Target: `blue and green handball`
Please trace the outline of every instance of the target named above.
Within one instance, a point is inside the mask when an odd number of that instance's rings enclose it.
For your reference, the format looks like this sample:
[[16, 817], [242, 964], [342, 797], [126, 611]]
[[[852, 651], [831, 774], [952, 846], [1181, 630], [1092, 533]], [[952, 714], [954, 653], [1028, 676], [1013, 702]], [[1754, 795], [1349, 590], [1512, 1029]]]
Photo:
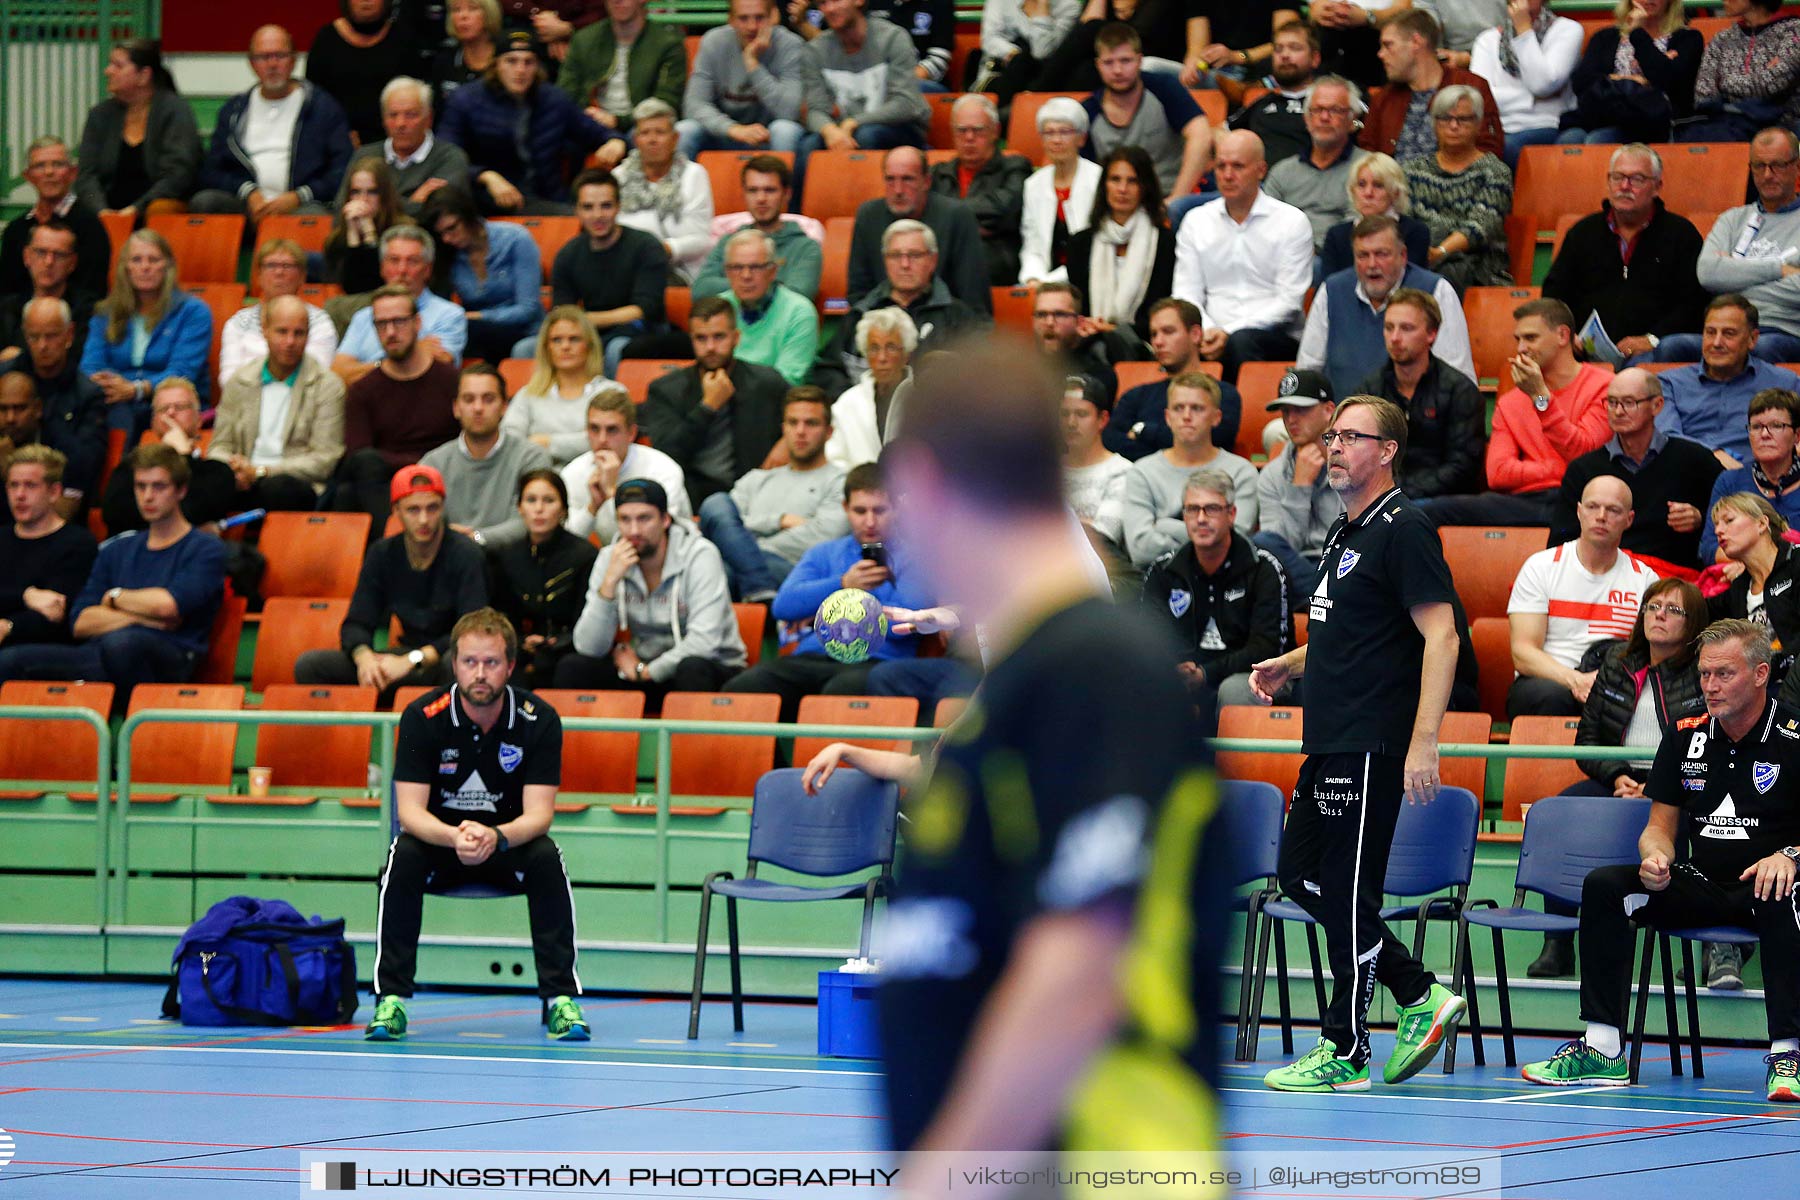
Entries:
[[888, 620], [878, 599], [870, 593], [861, 589], [845, 588], [831, 593], [820, 605], [815, 618], [815, 629], [827, 654], [839, 663], [854, 664], [866, 661], [888, 634]]

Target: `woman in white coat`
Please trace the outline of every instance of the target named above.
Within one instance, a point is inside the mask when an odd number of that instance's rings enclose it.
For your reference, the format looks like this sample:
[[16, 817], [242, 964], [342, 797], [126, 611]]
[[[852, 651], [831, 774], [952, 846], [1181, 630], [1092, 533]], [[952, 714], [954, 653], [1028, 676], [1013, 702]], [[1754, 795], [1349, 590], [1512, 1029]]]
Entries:
[[832, 433], [826, 447], [827, 461], [846, 470], [860, 464], [877, 460], [884, 445], [894, 436], [905, 395], [913, 379], [909, 362], [918, 345], [918, 331], [910, 316], [902, 309], [891, 306], [870, 311], [858, 323], [854, 333], [855, 348], [869, 365], [857, 382], [838, 397], [832, 407]]
[[1036, 122], [1049, 163], [1028, 177], [1024, 188], [1021, 226], [1020, 285], [1067, 280], [1066, 252], [1072, 236], [1087, 228], [1102, 171], [1097, 163], [1081, 157], [1089, 126], [1088, 116], [1081, 104], [1069, 97], [1058, 97], [1045, 103], [1037, 113]]
[[1546, 0], [1508, 0], [1506, 21], [1478, 34], [1471, 48], [1469, 69], [1487, 82], [1497, 105], [1504, 134], [1504, 163], [1514, 170], [1524, 147], [1555, 143], [1562, 114], [1576, 103], [1569, 81], [1581, 55], [1585, 31], [1578, 22], [1552, 13]]

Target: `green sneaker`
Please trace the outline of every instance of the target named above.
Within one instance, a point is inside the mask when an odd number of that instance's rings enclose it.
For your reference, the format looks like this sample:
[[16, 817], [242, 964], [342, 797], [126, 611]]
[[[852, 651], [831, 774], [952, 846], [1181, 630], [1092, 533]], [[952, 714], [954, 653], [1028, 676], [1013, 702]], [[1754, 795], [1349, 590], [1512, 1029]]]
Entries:
[[1800, 1102], [1800, 1052], [1787, 1051], [1766, 1056], [1764, 1061], [1769, 1067], [1767, 1079], [1767, 1096], [1770, 1101]]
[[408, 1020], [404, 1001], [400, 996], [389, 995], [378, 997], [375, 1013], [365, 1029], [365, 1039], [375, 1041], [399, 1040], [406, 1036]]
[[1454, 1038], [1456, 1025], [1466, 1009], [1466, 1001], [1439, 983], [1434, 983], [1423, 1000], [1413, 1006], [1400, 1008], [1395, 1050], [1385, 1064], [1383, 1073], [1384, 1083], [1391, 1085], [1405, 1081], [1424, 1069], [1433, 1059], [1447, 1037]]
[[591, 1032], [580, 1007], [572, 998], [565, 995], [552, 998], [548, 1006], [547, 1033], [550, 1038], [558, 1040], [585, 1041], [590, 1040]]
[[1521, 1075], [1529, 1082], [1549, 1086], [1629, 1086], [1629, 1065], [1624, 1055], [1609, 1057], [1592, 1048], [1581, 1037], [1564, 1043], [1549, 1060], [1529, 1064], [1522, 1068]]
[[1370, 1085], [1367, 1065], [1356, 1066], [1348, 1059], [1339, 1058], [1329, 1040], [1321, 1039], [1316, 1047], [1294, 1063], [1271, 1071], [1264, 1078], [1265, 1086], [1275, 1090], [1290, 1092], [1323, 1093], [1342, 1091], [1367, 1091]]

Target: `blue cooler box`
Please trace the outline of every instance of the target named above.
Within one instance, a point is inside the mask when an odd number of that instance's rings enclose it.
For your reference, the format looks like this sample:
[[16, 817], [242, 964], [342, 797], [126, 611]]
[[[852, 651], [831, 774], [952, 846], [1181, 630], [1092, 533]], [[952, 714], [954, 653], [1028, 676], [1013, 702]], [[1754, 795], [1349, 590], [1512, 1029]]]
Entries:
[[818, 978], [818, 1055], [825, 1056], [870, 1059], [879, 1058], [875, 1004], [879, 975], [870, 973], [852, 973], [835, 971], [820, 971]]

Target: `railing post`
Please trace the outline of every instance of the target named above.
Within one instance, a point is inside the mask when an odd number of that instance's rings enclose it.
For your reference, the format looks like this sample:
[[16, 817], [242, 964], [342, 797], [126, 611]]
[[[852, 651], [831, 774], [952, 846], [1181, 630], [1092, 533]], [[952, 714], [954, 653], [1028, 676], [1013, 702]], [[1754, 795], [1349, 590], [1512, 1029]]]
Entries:
[[667, 727], [660, 724], [656, 731], [655, 818], [657, 854], [654, 886], [658, 913], [658, 941], [668, 942], [670, 922], [669, 905], [670, 806], [672, 791], [671, 767], [672, 757], [672, 736]]

